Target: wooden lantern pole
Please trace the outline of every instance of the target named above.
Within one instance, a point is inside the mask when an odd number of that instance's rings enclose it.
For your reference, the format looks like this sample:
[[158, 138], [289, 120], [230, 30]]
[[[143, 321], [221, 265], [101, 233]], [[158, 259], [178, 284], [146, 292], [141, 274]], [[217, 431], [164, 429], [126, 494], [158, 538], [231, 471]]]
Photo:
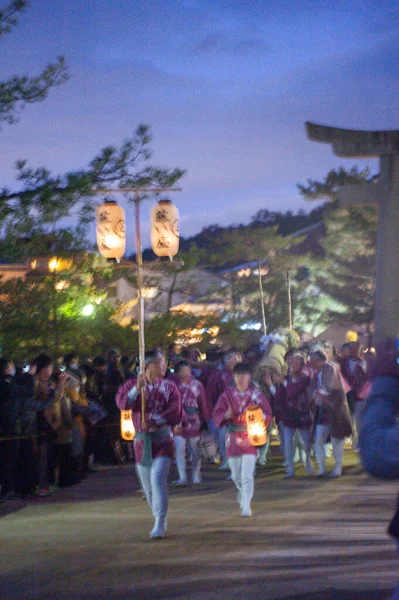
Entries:
[[[115, 189], [99, 190], [95, 192], [99, 194], [116, 193], [134, 193], [135, 216], [136, 250], [137, 278], [138, 308], [138, 336], [139, 350], [140, 370], [143, 375], [145, 372], [145, 312], [143, 292], [143, 266], [141, 242], [140, 219], [140, 204], [144, 199], [141, 194], [154, 194], [182, 191], [182, 188], [119, 188]], [[145, 392], [144, 388], [141, 393], [142, 397], [142, 409], [141, 411], [142, 423], [144, 426], [145, 420], [145, 409], [146, 407]]]
[[[142, 285], [143, 281], [143, 269], [140, 225], [140, 196], [138, 191], [135, 191], [135, 198], [134, 202], [135, 206], [136, 247], [137, 280], [138, 298], [138, 333], [139, 351], [140, 371], [144, 376], [145, 370], [145, 347], [144, 324], [145, 317], [144, 310], [144, 301]], [[146, 403], [145, 396], [145, 388], [143, 388], [141, 392], [142, 399], [141, 410], [142, 424], [145, 424], [145, 407]]]

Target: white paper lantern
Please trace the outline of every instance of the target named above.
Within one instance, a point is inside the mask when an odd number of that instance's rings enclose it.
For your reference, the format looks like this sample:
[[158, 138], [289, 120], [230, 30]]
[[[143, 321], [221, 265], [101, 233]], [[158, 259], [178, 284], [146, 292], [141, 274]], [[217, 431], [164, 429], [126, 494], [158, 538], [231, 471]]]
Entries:
[[135, 428], [133, 423], [132, 414], [132, 410], [121, 410], [121, 436], [124, 440], [129, 441], [133, 441], [135, 434]]
[[172, 257], [177, 254], [179, 247], [179, 212], [176, 206], [169, 200], [160, 200], [156, 206], [151, 210], [151, 243], [153, 251], [157, 256], [164, 257]]
[[246, 410], [245, 414], [247, 427], [248, 438], [250, 443], [255, 446], [261, 446], [266, 444], [267, 440], [267, 430], [265, 420], [264, 420], [262, 408], [259, 406], [249, 406]]
[[114, 201], [105, 201], [103, 204], [96, 207], [97, 243], [99, 251], [104, 258], [111, 258], [118, 259], [124, 256], [126, 244], [125, 211]]

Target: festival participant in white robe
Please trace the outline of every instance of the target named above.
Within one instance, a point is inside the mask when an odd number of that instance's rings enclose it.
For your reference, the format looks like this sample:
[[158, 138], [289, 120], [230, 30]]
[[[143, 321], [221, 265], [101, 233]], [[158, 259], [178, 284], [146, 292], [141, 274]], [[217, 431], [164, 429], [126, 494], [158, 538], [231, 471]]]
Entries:
[[202, 482], [200, 473], [201, 465], [201, 456], [198, 444], [200, 437], [201, 428], [210, 418], [209, 406], [206, 398], [205, 391], [201, 383], [192, 376], [190, 365], [186, 361], [182, 361], [175, 366], [175, 373], [177, 377], [176, 384], [180, 394], [182, 405], [182, 421], [180, 425], [175, 428], [175, 437], [176, 459], [179, 478], [174, 484], [181, 486], [187, 485], [186, 457], [186, 447], [188, 444], [192, 459], [192, 484], [199, 484]]
[[243, 363], [237, 363], [234, 368], [234, 386], [225, 390], [220, 397], [213, 412], [213, 418], [217, 427], [227, 424], [226, 445], [226, 451], [233, 480], [238, 490], [238, 497], [242, 517], [252, 517], [251, 504], [254, 491], [254, 476], [257, 448], [250, 443], [248, 437], [245, 412], [249, 406], [259, 405], [263, 410], [266, 428], [272, 420], [272, 412], [269, 403], [259, 390], [250, 385], [252, 374], [250, 367]]
[[[180, 396], [176, 386], [173, 382], [163, 378], [166, 371], [166, 363], [162, 354], [154, 351], [146, 354], [145, 374], [138, 375], [137, 380], [131, 379], [120, 387], [116, 396], [116, 404], [120, 410], [132, 409], [133, 420], [136, 432], [134, 443], [137, 471], [142, 487], [155, 519], [155, 524], [150, 534], [151, 538], [161, 538], [165, 536], [166, 530], [166, 520], [168, 503], [167, 479], [174, 452], [174, 444], [172, 428], [181, 422], [182, 417]], [[145, 418], [142, 422], [142, 393], [143, 389], [145, 397]]]

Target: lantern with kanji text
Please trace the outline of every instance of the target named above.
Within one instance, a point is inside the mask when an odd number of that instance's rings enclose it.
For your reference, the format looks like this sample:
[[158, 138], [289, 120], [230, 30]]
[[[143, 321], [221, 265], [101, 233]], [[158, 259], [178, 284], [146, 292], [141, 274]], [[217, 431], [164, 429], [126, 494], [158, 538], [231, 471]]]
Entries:
[[248, 438], [251, 445], [256, 446], [261, 446], [266, 444], [267, 438], [267, 430], [263, 412], [262, 407], [254, 405], [256, 406], [249, 406], [246, 410], [245, 414], [247, 427]]
[[123, 208], [118, 205], [115, 201], [107, 200], [103, 204], [96, 207], [97, 243], [100, 254], [108, 259], [119, 259], [125, 254], [126, 241], [125, 212]]
[[133, 441], [135, 434], [135, 428], [133, 423], [132, 414], [132, 410], [121, 410], [121, 436], [124, 440], [129, 441]]
[[157, 205], [151, 210], [151, 242], [152, 248], [155, 254], [160, 257], [172, 257], [177, 254], [179, 247], [179, 213], [177, 208], [170, 200], [164, 199], [159, 201]]

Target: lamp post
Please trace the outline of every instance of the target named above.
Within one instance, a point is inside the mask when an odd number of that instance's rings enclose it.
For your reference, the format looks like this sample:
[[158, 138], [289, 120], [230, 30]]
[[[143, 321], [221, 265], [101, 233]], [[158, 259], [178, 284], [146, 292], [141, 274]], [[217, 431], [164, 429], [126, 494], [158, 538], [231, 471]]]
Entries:
[[265, 313], [264, 298], [264, 292], [263, 288], [262, 281], [261, 267], [260, 260], [258, 260], [258, 265], [259, 285], [260, 297], [261, 305], [262, 317], [262, 321], [264, 334], [266, 337], [267, 333], [267, 329]]
[[293, 326], [292, 317], [292, 308], [291, 287], [291, 280], [289, 270], [287, 273], [287, 294], [288, 314], [288, 320], [289, 328], [291, 331]]
[[[96, 191], [97, 194], [105, 194], [124, 193], [125, 195], [134, 193], [135, 219], [136, 236], [135, 234], [136, 248], [137, 280], [138, 298], [138, 336], [139, 348], [140, 370], [144, 374], [145, 354], [144, 315], [143, 277], [143, 267], [141, 242], [140, 221], [140, 203], [145, 199], [142, 195], [149, 194], [156, 194], [182, 191], [181, 188], [116, 188]], [[144, 424], [145, 418], [145, 399], [143, 390], [142, 399], [142, 421]]]
[[59, 336], [58, 317], [57, 313], [58, 305], [57, 299], [58, 300], [56, 284], [57, 275], [56, 275], [58, 263], [58, 258], [54, 257], [48, 261], [48, 268], [52, 275], [52, 292], [54, 300], [53, 305], [53, 320], [54, 338], [55, 348], [57, 356], [58, 356], [60, 342]]

